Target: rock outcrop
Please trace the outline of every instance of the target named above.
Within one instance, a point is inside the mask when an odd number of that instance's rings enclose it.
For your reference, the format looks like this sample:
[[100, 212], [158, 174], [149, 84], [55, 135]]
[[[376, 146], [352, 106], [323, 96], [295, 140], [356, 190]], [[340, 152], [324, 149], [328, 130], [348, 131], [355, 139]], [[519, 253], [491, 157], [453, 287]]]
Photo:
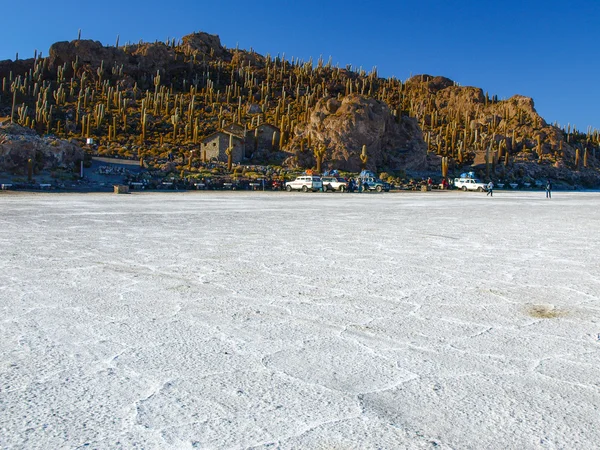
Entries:
[[[117, 47], [103, 46], [99, 41], [87, 40], [75, 40], [70, 42], [65, 41], [55, 43], [50, 47], [48, 62], [49, 68], [53, 69], [66, 63], [70, 66], [72, 62], [77, 60], [80, 66], [88, 66], [95, 68], [102, 66], [106, 69], [122, 65], [125, 73], [140, 71], [172, 70], [177, 64], [176, 52], [173, 47], [162, 42], [130, 44]], [[227, 60], [231, 59], [231, 55], [221, 44], [219, 36], [201, 32], [184, 36], [181, 41], [188, 54], [196, 54], [197, 60], [208, 59], [217, 59]]]
[[230, 54], [222, 45], [218, 35], [213, 35], [203, 32], [197, 32], [183, 37], [182, 40], [183, 45], [187, 45], [190, 53], [199, 52], [200, 56], [203, 56], [211, 58], [220, 58], [226, 60], [230, 59]]
[[308, 123], [296, 128], [292, 146], [295, 150], [294, 157], [288, 158], [287, 163], [306, 166], [314, 156], [308, 148], [308, 143], [312, 147], [323, 143], [327, 149], [324, 161], [325, 166], [347, 171], [360, 171], [362, 164], [360, 157], [363, 145], [367, 146], [367, 169], [388, 168], [392, 170], [417, 170], [426, 168], [426, 145], [416, 119], [394, 116], [386, 104], [380, 101], [355, 94], [345, 97], [340, 101], [333, 98], [320, 100], [312, 112]]
[[9, 122], [0, 123], [0, 171], [18, 174], [26, 173], [28, 159], [33, 159], [35, 170], [49, 170], [59, 168], [69, 169], [84, 158], [84, 152], [80, 145], [53, 137], [41, 137], [34, 131]]

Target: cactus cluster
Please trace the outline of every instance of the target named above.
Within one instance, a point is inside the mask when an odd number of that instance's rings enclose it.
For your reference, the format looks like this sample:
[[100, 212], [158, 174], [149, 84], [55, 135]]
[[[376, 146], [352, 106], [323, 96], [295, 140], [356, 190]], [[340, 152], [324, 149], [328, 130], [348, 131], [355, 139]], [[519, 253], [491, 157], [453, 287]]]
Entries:
[[[129, 55], [151, 45], [163, 46], [173, 57], [174, 71], [162, 69], [152, 73], [127, 73], [131, 68], [115, 61], [102, 61], [94, 67], [80, 62], [79, 57], [51, 68], [48, 58], [37, 54], [27, 72], [2, 75], [0, 105], [10, 110], [11, 120], [42, 133], [52, 133], [64, 138], [92, 138], [99, 143], [101, 152], [145, 159], [147, 163], [163, 158], [168, 153], [174, 153], [183, 160], [190, 151], [199, 151], [202, 138], [230, 123], [241, 124], [257, 147], [258, 139], [254, 131], [260, 124], [269, 123], [278, 126], [279, 132], [273, 135], [272, 150], [294, 152], [294, 144], [312, 152], [319, 172], [326, 150], [324, 143], [310, 135], [298, 144], [293, 138], [298, 127], [308, 122], [318, 101], [323, 98], [342, 98], [353, 93], [371, 97], [387, 104], [398, 122], [405, 116], [417, 119], [429, 152], [442, 156], [442, 173], [446, 176], [449, 168], [471, 163], [477, 153], [485, 154], [486, 169], [490, 174], [501, 160], [505, 166], [517, 158], [535, 157], [539, 162], [564, 160], [575, 168], [580, 168], [580, 152], [584, 167], [597, 166], [596, 151], [600, 146], [600, 131], [590, 128], [583, 133], [570, 124], [563, 129], [545, 123], [532, 109], [514, 99], [503, 100], [478, 90], [449, 84], [440, 89], [432, 77], [423, 74], [404, 81], [393, 78], [379, 78], [376, 67], [368, 72], [350, 67], [342, 68], [320, 58], [317, 62], [260, 55], [237, 49], [229, 50], [229, 58], [216, 58], [213, 50], [204, 54], [175, 39], [169, 39], [167, 43], [125, 45], [120, 47], [118, 36], [113, 51]], [[365, 145], [359, 156], [364, 168], [369, 160]], [[475, 100], [459, 102], [461, 93], [468, 93]], [[230, 142], [228, 153], [230, 159], [233, 146]], [[204, 150], [198, 159], [206, 161]]]

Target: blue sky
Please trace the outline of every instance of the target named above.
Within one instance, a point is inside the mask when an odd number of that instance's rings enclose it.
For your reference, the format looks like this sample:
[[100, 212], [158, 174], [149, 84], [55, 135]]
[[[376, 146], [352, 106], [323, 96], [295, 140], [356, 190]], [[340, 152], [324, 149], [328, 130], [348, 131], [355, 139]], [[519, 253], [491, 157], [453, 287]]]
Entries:
[[393, 76], [405, 80], [411, 75], [423, 73], [446, 76], [463, 85], [477, 86], [504, 99], [517, 94], [533, 97], [537, 111], [549, 122], [570, 123], [585, 131], [589, 125], [600, 130], [600, 0], [548, 1], [496, 1], [406, 0], [361, 2], [339, 1], [218, 1], [210, 2], [183, 0], [177, 2], [137, 1], [120, 1], [86, 2], [67, 0], [60, 3], [30, 0], [25, 14], [23, 5], [13, 2], [3, 5], [3, 38], [0, 42], [0, 60], [32, 57], [35, 49], [47, 55], [51, 43], [76, 39], [79, 28], [83, 38], [97, 40], [106, 45], [114, 45], [118, 34], [121, 43], [179, 38], [197, 30], [219, 35], [226, 47], [254, 48], [258, 53], [317, 60], [321, 54], [326, 61], [331, 56], [334, 63], [370, 69], [376, 65], [380, 76]]

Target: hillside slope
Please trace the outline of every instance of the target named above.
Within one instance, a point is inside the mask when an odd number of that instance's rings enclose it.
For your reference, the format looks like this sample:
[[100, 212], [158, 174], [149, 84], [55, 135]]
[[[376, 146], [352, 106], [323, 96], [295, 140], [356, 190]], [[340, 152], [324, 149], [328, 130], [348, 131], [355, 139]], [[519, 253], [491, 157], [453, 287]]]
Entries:
[[[350, 171], [366, 168], [396, 174], [417, 171], [441, 172], [441, 157], [448, 158], [449, 176], [470, 169], [490, 179], [513, 180], [548, 178], [589, 186], [600, 185], [598, 154], [600, 139], [598, 130], [561, 129], [547, 123], [536, 111], [532, 99], [517, 95], [502, 101], [475, 87], [463, 87], [446, 78], [419, 74], [404, 82], [394, 78], [380, 78], [375, 68], [370, 72], [334, 66], [330, 62], [293, 60], [223, 47], [218, 36], [195, 32], [178, 41], [129, 44], [111, 48], [89, 39], [55, 43], [47, 56], [23, 61], [0, 61], [0, 114], [42, 134], [51, 134], [83, 144], [86, 138], [94, 138], [98, 153], [144, 159], [149, 166], [159, 165], [172, 153], [183, 163], [186, 154], [197, 150], [203, 138], [231, 123], [239, 123], [245, 131], [246, 140], [252, 139], [252, 132], [259, 124], [270, 123], [278, 128], [272, 147], [255, 149], [249, 163], [281, 165], [292, 168], [310, 168], [318, 165]], [[366, 163], [359, 157], [366, 145]]]

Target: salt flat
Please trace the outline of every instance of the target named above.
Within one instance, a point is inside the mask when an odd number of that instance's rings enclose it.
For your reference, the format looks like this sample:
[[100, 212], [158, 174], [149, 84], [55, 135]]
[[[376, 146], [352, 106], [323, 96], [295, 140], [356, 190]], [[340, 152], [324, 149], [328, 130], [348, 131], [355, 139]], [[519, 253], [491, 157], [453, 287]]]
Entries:
[[548, 201], [541, 192], [511, 193], [497, 192], [494, 197], [462, 192], [366, 194], [204, 192], [118, 195], [106, 194], [0, 194], [0, 449], [134, 448], [153, 449], [224, 448], [345, 449], [448, 448], [466, 449], [597, 448], [600, 441], [600, 264], [600, 193], [557, 193]]

